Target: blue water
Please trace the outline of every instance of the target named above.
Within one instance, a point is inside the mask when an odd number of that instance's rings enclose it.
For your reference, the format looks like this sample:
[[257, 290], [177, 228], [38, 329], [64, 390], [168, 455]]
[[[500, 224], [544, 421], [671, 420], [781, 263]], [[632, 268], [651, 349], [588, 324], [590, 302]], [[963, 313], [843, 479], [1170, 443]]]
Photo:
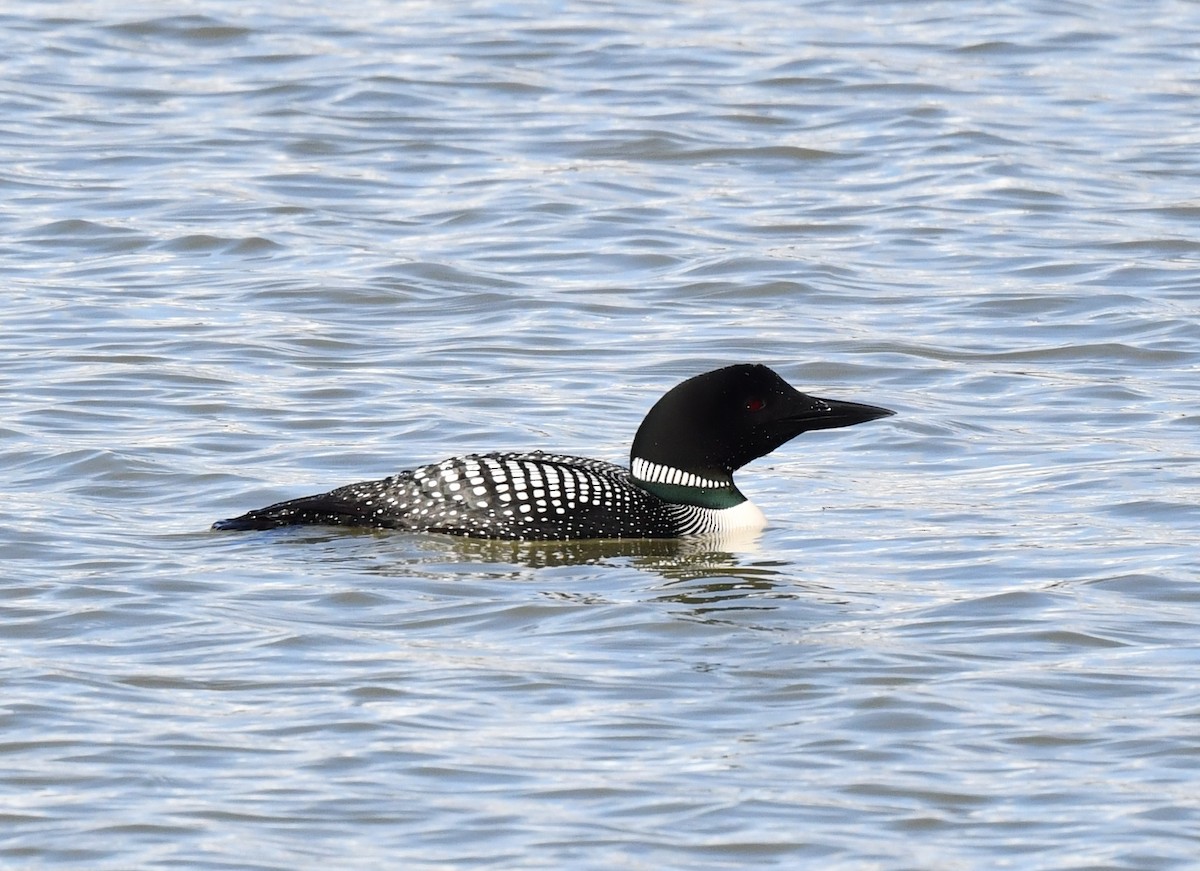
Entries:
[[[1118, 11], [1096, 3], [490, 4], [49, 4], [17, 0], [0, 13], [0, 336], [0, 561], [0, 865], [16, 868], [451, 868], [1190, 869], [1200, 854], [1200, 555], [1200, 413], [1200, 5], [1180, 0]], [[799, 438], [738, 476], [772, 523], [755, 545], [728, 551], [673, 545], [519, 545], [328, 529], [218, 535], [213, 519], [468, 451], [542, 448], [623, 462], [640, 417], [667, 388], [695, 373], [741, 360], [766, 361], [801, 390], [896, 408], [895, 418]]]

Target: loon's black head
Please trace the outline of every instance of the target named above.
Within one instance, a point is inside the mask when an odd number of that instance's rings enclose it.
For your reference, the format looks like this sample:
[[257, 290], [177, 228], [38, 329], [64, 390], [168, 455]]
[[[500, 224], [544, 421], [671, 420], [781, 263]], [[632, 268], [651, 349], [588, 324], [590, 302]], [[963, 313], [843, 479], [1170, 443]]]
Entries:
[[649, 411], [636, 434], [631, 451], [631, 467], [636, 480], [674, 486], [708, 488], [733, 487], [731, 473], [752, 460], [765, 455], [803, 432], [854, 425], [893, 414], [891, 410], [869, 405], [814, 397], [797, 391], [765, 365], [739, 364], [693, 377], [670, 390]]

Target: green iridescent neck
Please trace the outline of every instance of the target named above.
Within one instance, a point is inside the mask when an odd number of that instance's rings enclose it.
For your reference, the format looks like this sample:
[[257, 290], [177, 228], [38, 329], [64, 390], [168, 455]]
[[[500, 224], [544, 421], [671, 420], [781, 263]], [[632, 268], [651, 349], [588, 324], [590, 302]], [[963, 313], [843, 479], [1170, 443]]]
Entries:
[[746, 501], [746, 497], [731, 483], [727, 486], [715, 488], [701, 487], [646, 481], [633, 478], [633, 483], [642, 489], [669, 503], [684, 504], [713, 509], [724, 509], [733, 507]]

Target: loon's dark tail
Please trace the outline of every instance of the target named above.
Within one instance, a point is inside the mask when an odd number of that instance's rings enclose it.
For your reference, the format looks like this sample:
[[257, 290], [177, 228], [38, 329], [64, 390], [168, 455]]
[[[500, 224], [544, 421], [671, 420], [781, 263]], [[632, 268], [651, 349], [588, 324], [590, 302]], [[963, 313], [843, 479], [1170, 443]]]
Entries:
[[371, 507], [340, 498], [336, 492], [328, 493], [294, 499], [274, 504], [261, 509], [251, 511], [234, 518], [219, 520], [212, 525], [212, 529], [228, 531], [263, 530], [296, 525], [374, 525]]

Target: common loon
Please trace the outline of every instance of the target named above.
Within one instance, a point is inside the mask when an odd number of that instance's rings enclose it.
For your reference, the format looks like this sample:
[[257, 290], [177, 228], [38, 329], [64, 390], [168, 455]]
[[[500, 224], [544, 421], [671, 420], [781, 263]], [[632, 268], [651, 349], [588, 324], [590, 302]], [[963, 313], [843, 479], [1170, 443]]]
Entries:
[[472, 454], [402, 472], [382, 480], [352, 484], [321, 494], [282, 502], [213, 524], [216, 530], [255, 530], [303, 524], [381, 527], [507, 540], [652, 539], [724, 535], [734, 532], [757, 532], [766, 524], [762, 512], [739, 491], [732, 478], [733, 472], [804, 432], [852, 425], [894, 414], [890, 410], [869, 405], [818, 398], [799, 392], [765, 365], [739, 364], [692, 377], [667, 392], [647, 413], [633, 440], [629, 470], [606, 461], [540, 452]]

